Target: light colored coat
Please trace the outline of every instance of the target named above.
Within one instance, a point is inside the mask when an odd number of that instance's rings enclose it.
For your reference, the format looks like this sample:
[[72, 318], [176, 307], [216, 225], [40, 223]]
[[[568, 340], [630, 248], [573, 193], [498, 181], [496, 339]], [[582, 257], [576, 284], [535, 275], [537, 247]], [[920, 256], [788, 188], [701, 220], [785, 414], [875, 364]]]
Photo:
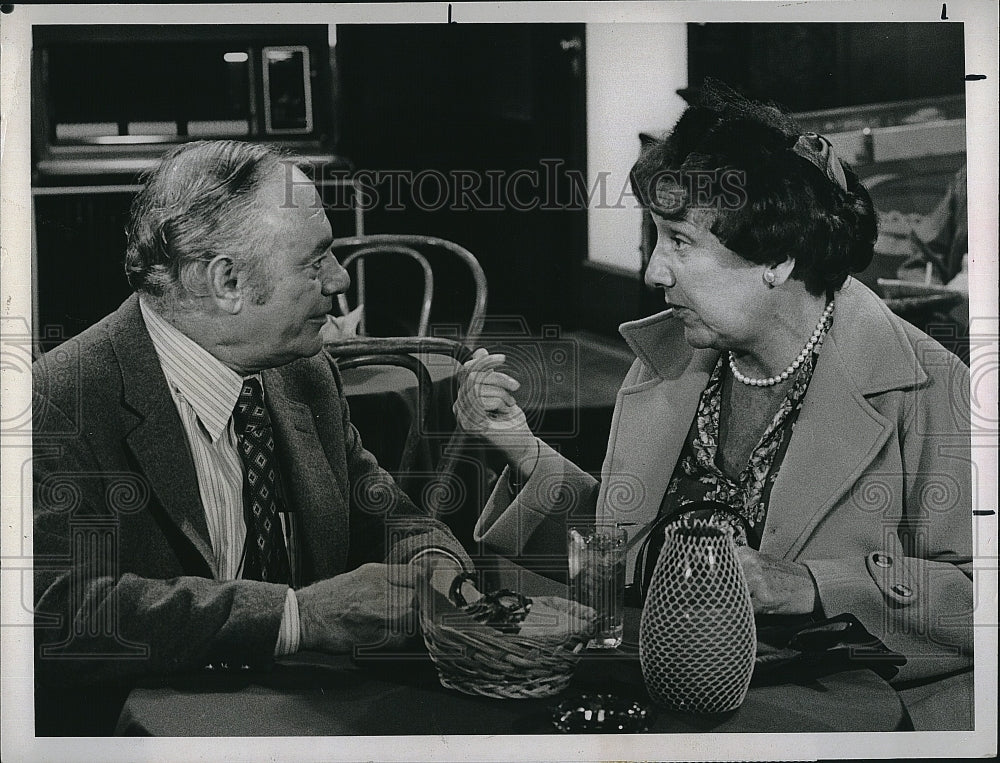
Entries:
[[[968, 668], [972, 661], [972, 500], [968, 369], [942, 346], [890, 312], [866, 286], [852, 279], [836, 295], [836, 312], [770, 498], [760, 552], [806, 564], [815, 580], [825, 616], [851, 612], [888, 646], [909, 658], [896, 680], [903, 683]], [[631, 524], [628, 572], [631, 576], [637, 550], [656, 514], [719, 352], [693, 349], [684, 341], [682, 324], [665, 313], [622, 325], [620, 330], [637, 356], [618, 394], [600, 485], [545, 445], [536, 469], [515, 498], [501, 478], [476, 527], [476, 537], [500, 553], [528, 558], [565, 553], [565, 521], [595, 514]]]

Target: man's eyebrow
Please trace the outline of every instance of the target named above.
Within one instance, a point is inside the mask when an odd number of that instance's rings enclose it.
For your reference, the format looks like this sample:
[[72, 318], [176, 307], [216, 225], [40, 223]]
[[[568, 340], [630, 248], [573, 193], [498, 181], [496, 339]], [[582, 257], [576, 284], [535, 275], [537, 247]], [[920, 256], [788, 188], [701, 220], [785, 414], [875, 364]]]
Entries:
[[309, 255], [308, 259], [313, 259], [320, 256], [329, 249], [333, 242], [333, 237], [325, 237], [314, 249]]

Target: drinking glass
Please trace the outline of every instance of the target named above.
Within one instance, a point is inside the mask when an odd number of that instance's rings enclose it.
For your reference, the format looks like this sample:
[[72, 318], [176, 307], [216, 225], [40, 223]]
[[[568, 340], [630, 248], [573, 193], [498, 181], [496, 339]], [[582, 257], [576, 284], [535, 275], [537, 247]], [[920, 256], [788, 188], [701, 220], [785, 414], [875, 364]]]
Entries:
[[588, 643], [588, 648], [607, 649], [617, 648], [622, 643], [624, 627], [625, 555], [627, 535], [624, 529], [615, 523], [571, 524], [567, 530], [567, 542], [570, 598], [594, 609], [597, 614], [596, 631]]

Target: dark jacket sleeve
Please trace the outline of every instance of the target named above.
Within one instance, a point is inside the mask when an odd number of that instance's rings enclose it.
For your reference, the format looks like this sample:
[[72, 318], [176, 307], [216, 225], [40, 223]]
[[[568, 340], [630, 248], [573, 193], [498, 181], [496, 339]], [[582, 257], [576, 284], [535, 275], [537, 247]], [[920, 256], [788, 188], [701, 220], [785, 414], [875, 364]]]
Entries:
[[121, 569], [120, 553], [122, 509], [128, 490], [142, 478], [135, 474], [108, 472], [93, 454], [88, 432], [72, 438], [56, 434], [72, 430], [76, 424], [42, 395], [36, 394], [33, 468], [36, 677], [42, 681], [81, 683], [140, 677], [201, 668], [210, 663], [268, 665], [272, 660], [286, 594], [286, 586], [252, 581], [217, 582], [209, 578], [183, 574], [180, 560], [154, 561], [155, 550], [149, 549], [151, 571], [159, 565], [173, 576], [144, 577]]

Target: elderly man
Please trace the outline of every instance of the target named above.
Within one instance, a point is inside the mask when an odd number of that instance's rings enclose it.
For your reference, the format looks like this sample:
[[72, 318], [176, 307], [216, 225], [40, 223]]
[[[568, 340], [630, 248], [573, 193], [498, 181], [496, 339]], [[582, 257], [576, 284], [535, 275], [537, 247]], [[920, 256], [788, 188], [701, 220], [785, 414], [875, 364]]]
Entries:
[[417, 579], [442, 588], [473, 564], [450, 533], [411, 502], [364, 448], [349, 416], [336, 366], [322, 351], [320, 332], [335, 295], [349, 287], [349, 276], [330, 253], [332, 230], [314, 185], [288, 160], [267, 147], [232, 141], [189, 143], [168, 153], [134, 201], [125, 270], [135, 292], [115, 313], [43, 357], [34, 366], [34, 521], [36, 633], [36, 730], [38, 734], [95, 734], [110, 732], [127, 689], [139, 680], [192, 669], [265, 667], [276, 657], [307, 648], [343, 652], [361, 644], [389, 643], [408, 632]]

